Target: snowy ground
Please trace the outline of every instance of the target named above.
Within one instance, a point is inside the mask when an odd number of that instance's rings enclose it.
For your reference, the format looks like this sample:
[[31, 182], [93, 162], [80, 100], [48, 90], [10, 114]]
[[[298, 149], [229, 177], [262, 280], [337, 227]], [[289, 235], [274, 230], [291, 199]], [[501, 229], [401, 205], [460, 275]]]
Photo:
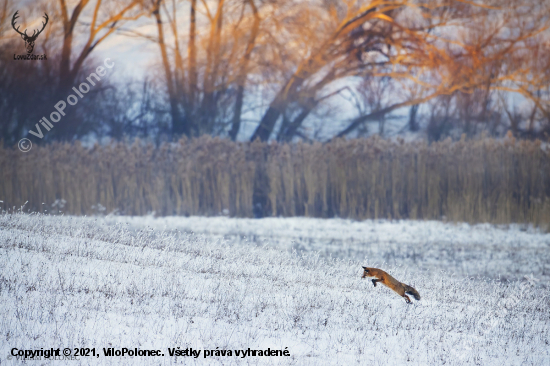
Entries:
[[[95, 218], [27, 215], [0, 215], [0, 364], [20, 364], [16, 357], [9, 358], [12, 347], [20, 350], [94, 348], [99, 357], [79, 357], [79, 364], [272, 364], [319, 365], [323, 364], [426, 365], [550, 365], [550, 235], [519, 227], [501, 228], [485, 225], [472, 226], [429, 222], [356, 222], [347, 220], [267, 219], [117, 217]], [[361, 265], [379, 266], [419, 291], [423, 299], [411, 305], [382, 285], [374, 288], [369, 280], [361, 280]], [[102, 348], [160, 350], [164, 357], [105, 357]], [[235, 356], [235, 350], [288, 350], [291, 356]], [[198, 358], [169, 356], [169, 348], [202, 350]], [[215, 356], [215, 350], [231, 350], [233, 355]], [[36, 364], [70, 364], [65, 361], [44, 361]], [[214, 350], [206, 359], [205, 350]]]

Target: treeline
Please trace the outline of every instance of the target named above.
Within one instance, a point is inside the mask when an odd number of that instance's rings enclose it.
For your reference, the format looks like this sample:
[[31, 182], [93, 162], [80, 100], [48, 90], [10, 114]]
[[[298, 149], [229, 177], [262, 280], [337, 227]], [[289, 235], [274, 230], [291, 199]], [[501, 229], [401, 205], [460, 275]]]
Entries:
[[0, 205], [5, 210], [17, 210], [24, 205], [24, 210], [82, 215], [116, 213], [130, 215], [226, 215], [239, 217], [290, 216], [326, 217], [342, 217], [358, 219], [445, 219], [457, 221], [503, 223], [518, 222], [546, 226], [550, 223], [550, 149], [541, 147], [540, 142], [516, 141], [511, 137], [501, 141], [491, 139], [446, 141], [431, 144], [394, 142], [376, 138], [349, 140], [337, 139], [325, 144], [288, 144], [256, 142], [237, 143], [226, 139], [204, 137], [155, 147], [136, 141], [132, 145], [120, 142], [88, 149], [79, 144], [58, 143], [36, 147], [25, 154], [16, 149], [0, 148]]
[[[0, 0], [0, 135], [10, 146], [26, 136], [35, 144], [103, 138], [144, 138], [156, 143], [177, 141], [180, 137], [195, 138], [205, 134], [237, 140], [325, 141], [335, 137], [360, 137], [418, 131], [434, 142], [466, 133], [471, 138], [484, 132], [501, 138], [509, 129], [516, 137], [548, 140], [550, 135], [550, 1], [517, 0], [311, 0], [228, 0], [200, 1], [194, 0], [28, 1]], [[51, 118], [59, 101], [64, 102], [108, 56], [116, 66], [74, 107], [68, 107], [62, 122], [42, 137], [29, 135], [43, 117]], [[33, 46], [35, 55], [48, 55], [45, 61], [14, 61], [14, 55], [25, 54], [30, 44], [24, 41], [24, 32], [41, 32]]]

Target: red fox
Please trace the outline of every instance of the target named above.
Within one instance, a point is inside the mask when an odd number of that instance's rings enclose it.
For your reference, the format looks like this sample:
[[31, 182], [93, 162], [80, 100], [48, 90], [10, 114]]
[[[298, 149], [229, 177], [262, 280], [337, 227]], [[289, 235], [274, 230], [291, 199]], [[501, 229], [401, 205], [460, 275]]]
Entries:
[[374, 268], [362, 267], [364, 271], [362, 278], [369, 277], [374, 277], [376, 278], [371, 280], [376, 288], [377, 282], [380, 282], [388, 287], [397, 293], [401, 296], [404, 297], [407, 303], [412, 303], [410, 299], [406, 294], [412, 295], [416, 300], [420, 300], [420, 296], [416, 289], [410, 286], [400, 282], [384, 271], [379, 269]]

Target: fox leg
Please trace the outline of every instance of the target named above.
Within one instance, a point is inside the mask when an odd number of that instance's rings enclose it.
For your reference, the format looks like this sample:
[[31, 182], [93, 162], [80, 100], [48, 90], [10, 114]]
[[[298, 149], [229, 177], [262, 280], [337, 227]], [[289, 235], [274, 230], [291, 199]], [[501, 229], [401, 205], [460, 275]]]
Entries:
[[380, 279], [372, 279], [372, 284], [373, 282], [374, 287], [376, 287], [376, 283], [379, 282], [383, 281]]
[[409, 297], [405, 294], [403, 295], [404, 299], [405, 297], [406, 303], [410, 304], [412, 303]]

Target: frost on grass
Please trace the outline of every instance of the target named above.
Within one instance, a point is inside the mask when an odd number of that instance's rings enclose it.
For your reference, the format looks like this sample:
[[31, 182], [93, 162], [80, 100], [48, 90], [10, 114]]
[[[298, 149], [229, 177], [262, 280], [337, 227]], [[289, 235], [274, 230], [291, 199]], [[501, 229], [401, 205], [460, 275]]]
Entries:
[[[20, 349], [94, 347], [102, 353], [102, 347], [162, 349], [166, 356], [159, 358], [112, 357], [107, 362], [117, 364], [173, 364], [276, 364], [317, 365], [323, 364], [428, 365], [541, 365], [550, 363], [550, 300], [543, 267], [531, 267], [532, 277], [510, 274], [507, 281], [466, 277], [444, 270], [453, 260], [448, 247], [428, 244], [438, 240], [438, 235], [449, 235], [463, 250], [461, 262], [468, 274], [494, 273], [495, 259], [501, 274], [508, 273], [507, 262], [532, 256], [533, 263], [539, 263], [535, 253], [548, 245], [548, 236], [539, 233], [428, 223], [355, 223], [343, 220], [284, 219], [258, 220], [179, 218], [158, 219], [92, 218], [15, 214], [0, 216], [0, 358], [3, 363], [14, 346]], [[396, 278], [417, 288], [423, 299], [411, 305], [385, 287], [360, 279], [362, 265], [389, 263], [384, 268]], [[194, 359], [168, 356], [168, 347], [203, 349], [289, 349], [291, 357], [214, 357]], [[489, 249], [466, 245], [468, 234], [475, 243], [483, 231], [487, 240], [499, 240], [508, 257], [500, 255], [496, 241]], [[415, 258], [403, 258], [401, 242], [410, 237]], [[103, 359], [80, 359], [82, 364], [106, 363]], [[360, 238], [379, 236], [371, 246]], [[393, 237], [387, 251], [380, 244]], [[484, 272], [470, 272], [479, 266]]]

